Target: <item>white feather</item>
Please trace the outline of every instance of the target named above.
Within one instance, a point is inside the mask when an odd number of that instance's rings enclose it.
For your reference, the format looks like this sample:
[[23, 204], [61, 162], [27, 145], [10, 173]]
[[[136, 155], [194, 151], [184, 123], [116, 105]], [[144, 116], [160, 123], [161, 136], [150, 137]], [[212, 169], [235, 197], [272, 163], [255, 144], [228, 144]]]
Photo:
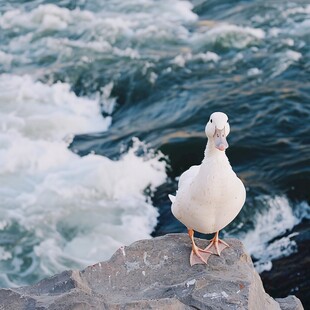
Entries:
[[176, 198], [177, 197], [170, 194], [168, 196], [171, 202], [174, 203]]
[[211, 115], [210, 120], [206, 127], [206, 132], [208, 136], [209, 140], [206, 147], [204, 160], [201, 165], [191, 167], [181, 175], [178, 185], [178, 190], [176, 196], [168, 195], [172, 203], [172, 212], [177, 219], [187, 227], [202, 233], [213, 233], [220, 230], [229, 224], [237, 215], [240, 211], [245, 201], [246, 193], [243, 183], [236, 175], [233, 170], [224, 151], [217, 150], [212, 142], [213, 132], [218, 123], [223, 129], [228, 119], [225, 113], [217, 112]]

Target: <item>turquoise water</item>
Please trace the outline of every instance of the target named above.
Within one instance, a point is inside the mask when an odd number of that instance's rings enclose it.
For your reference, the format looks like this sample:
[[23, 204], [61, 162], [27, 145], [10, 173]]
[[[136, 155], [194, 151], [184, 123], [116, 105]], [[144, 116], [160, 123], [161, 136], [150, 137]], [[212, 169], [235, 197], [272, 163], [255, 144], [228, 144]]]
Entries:
[[28, 284], [68, 268], [80, 268], [108, 258], [120, 246], [142, 238], [186, 230], [171, 215], [167, 194], [175, 192], [177, 177], [188, 167], [201, 161], [205, 145], [204, 126], [213, 111], [223, 111], [229, 115], [231, 128], [227, 153], [232, 165], [247, 187], [247, 201], [240, 215], [223, 233], [241, 239], [254, 259], [257, 270], [266, 276], [266, 286], [275, 287], [268, 274], [278, 282], [287, 279], [286, 269], [280, 266], [282, 261], [292, 265], [290, 273], [295, 275], [282, 290], [271, 290], [273, 295], [282, 296], [293, 293], [308, 301], [308, 277], [299, 275], [307, 260], [301, 260], [300, 266], [292, 262], [309, 245], [309, 133], [310, 7], [307, 1], [285, 1], [269, 3], [265, 1], [160, 1], [143, 0], [125, 1], [35, 1], [0, 1], [0, 182], [1, 186], [0, 221], [0, 287]]

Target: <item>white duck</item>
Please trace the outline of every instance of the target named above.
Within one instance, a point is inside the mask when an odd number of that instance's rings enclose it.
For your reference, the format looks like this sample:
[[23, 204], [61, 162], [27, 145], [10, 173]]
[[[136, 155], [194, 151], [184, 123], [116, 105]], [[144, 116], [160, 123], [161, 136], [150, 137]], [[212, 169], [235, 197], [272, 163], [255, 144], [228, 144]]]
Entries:
[[[229, 224], [239, 213], [245, 201], [246, 195], [245, 187], [242, 182], [236, 175], [232, 168], [226, 155], [225, 150], [228, 146], [226, 138], [230, 131], [227, 115], [221, 112], [215, 112], [210, 117], [205, 129], [208, 140], [205, 151], [205, 156], [200, 166], [192, 166], [180, 176], [176, 196], [169, 195], [172, 205], [172, 212], [174, 216], [188, 228], [188, 232], [192, 243], [192, 249], [190, 260], [190, 265], [206, 263], [211, 254], [215, 254], [220, 255], [221, 251], [230, 245], [219, 239], [218, 235], [220, 230]], [[208, 246], [204, 249], [199, 248], [194, 241], [194, 231], [207, 234], [216, 233]]]

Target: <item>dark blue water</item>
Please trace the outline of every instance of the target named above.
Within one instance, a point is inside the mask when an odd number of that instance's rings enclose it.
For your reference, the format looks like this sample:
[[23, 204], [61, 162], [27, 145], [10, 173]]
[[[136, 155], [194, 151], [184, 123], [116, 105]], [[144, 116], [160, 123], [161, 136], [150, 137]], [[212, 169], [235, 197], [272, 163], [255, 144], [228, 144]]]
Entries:
[[[42, 116], [42, 108], [35, 104], [51, 98], [54, 104], [48, 115], [58, 115], [40, 139], [58, 141], [55, 133], [63, 123], [73, 124], [68, 130], [60, 131], [59, 136], [72, 132], [70, 150], [87, 159], [78, 161], [71, 171], [82, 168], [78, 173], [61, 174], [57, 183], [50, 177], [46, 183], [57, 188], [65, 183], [68, 189], [77, 184], [89, 188], [96, 187], [99, 196], [88, 193], [79, 198], [79, 190], [57, 193], [60, 199], [51, 201], [51, 209], [63, 199], [69, 199], [58, 211], [70, 220], [53, 219], [48, 224], [51, 234], [39, 233], [34, 223], [50, 196], [49, 190], [31, 192], [32, 198], [40, 203], [30, 202], [23, 195], [15, 206], [18, 217], [7, 211], [13, 206], [8, 198], [0, 208], [5, 223], [0, 231], [0, 267], [7, 276], [2, 280], [3, 286], [28, 283], [65, 268], [80, 266], [102, 256], [98, 255], [84, 257], [74, 247], [85, 247], [82, 241], [70, 242], [84, 236], [92, 240], [92, 224], [97, 213], [102, 211], [102, 218], [113, 218], [114, 228], [120, 227], [130, 213], [132, 223], [147, 222], [143, 233], [155, 236], [173, 232], [182, 232], [186, 229], [172, 216], [167, 195], [176, 190], [178, 176], [192, 165], [201, 163], [206, 142], [204, 127], [212, 111], [223, 111], [229, 116], [231, 129], [227, 154], [234, 169], [247, 187], [247, 201], [239, 217], [223, 231], [224, 236], [236, 236], [244, 242], [262, 276], [266, 290], [274, 297], [284, 297], [289, 294], [296, 294], [305, 303], [310, 302], [308, 262], [309, 248], [309, 204], [310, 140], [309, 135], [310, 107], [310, 6], [308, 1], [191, 1], [40, 1], [0, 2], [0, 69], [3, 74], [1, 89], [26, 89], [18, 102], [12, 94], [0, 96], [0, 103], [11, 101], [16, 105], [11, 111], [4, 105], [1, 115], [18, 115], [27, 124], [32, 113], [42, 120], [37, 127], [18, 125], [12, 117], [12, 128], [26, 139], [35, 140], [35, 148], [44, 147], [33, 132], [45, 128], [48, 117]], [[136, 213], [125, 208], [121, 197], [125, 189], [116, 187], [113, 176], [113, 167], [105, 166], [100, 171], [107, 179], [89, 173], [103, 158], [119, 164], [114, 171], [130, 171], [118, 178], [127, 186], [143, 176], [143, 182], [128, 193], [130, 204], [142, 206], [147, 199], [147, 217], [142, 217], [143, 209]], [[22, 192], [43, 175], [47, 170], [33, 173], [33, 166], [27, 162], [25, 174], [20, 175], [17, 167], [7, 159], [10, 155], [21, 160], [20, 152], [4, 147], [5, 162], [13, 167], [1, 173], [1, 182], [15, 182], [16, 178], [26, 180], [18, 187]], [[91, 115], [71, 107], [76, 98], [84, 98], [100, 105], [102, 115], [107, 123], [101, 125], [95, 112]], [[57, 249], [69, 249], [65, 258], [55, 255], [57, 263], [41, 255], [44, 241], [57, 240]], [[133, 232], [130, 240], [119, 238], [106, 249], [100, 250], [107, 253], [120, 243], [144, 237]], [[28, 215], [23, 209], [33, 210], [34, 222], [24, 224], [20, 219]], [[69, 206], [80, 203], [86, 207], [77, 214]], [[87, 224], [79, 219], [85, 208], [89, 218]], [[73, 96], [59, 113], [58, 107], [69, 95]], [[28, 111], [19, 114], [20, 105], [31, 105]], [[25, 233], [29, 235], [26, 247], [19, 236]], [[133, 136], [142, 141], [142, 146], [133, 146]], [[13, 187], [7, 186], [4, 197], [10, 197]], [[55, 89], [56, 82], [60, 85], [68, 84], [68, 89]], [[132, 172], [128, 166], [134, 166], [135, 173], [127, 180], [125, 176]], [[158, 176], [150, 167], [160, 164]], [[40, 271], [34, 276], [31, 270], [40, 265]], [[156, 213], [151, 206], [158, 208], [159, 216], [156, 225]], [[94, 209], [90, 208], [100, 200], [105, 201]], [[2, 127], [4, 136], [8, 133], [7, 125]], [[74, 111], [74, 120], [65, 118]], [[31, 156], [41, 156], [31, 148]], [[95, 243], [94, 248], [88, 248], [90, 253], [99, 246]], [[94, 180], [85, 185], [81, 180]], [[9, 262], [17, 265], [12, 271]], [[25, 73], [31, 79], [26, 84]], [[145, 163], [135, 163], [142, 157]], [[64, 169], [57, 167], [57, 175]], [[13, 250], [18, 243], [20, 251]], [[36, 80], [43, 84], [35, 86]]]

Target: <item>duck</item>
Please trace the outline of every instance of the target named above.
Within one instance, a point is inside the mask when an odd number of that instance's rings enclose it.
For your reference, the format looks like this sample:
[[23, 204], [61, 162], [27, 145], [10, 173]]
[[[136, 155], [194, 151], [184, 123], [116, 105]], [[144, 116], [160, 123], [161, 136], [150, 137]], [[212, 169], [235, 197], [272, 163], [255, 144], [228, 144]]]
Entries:
[[[175, 195], [168, 195], [171, 202], [171, 210], [174, 217], [187, 227], [192, 246], [192, 250], [190, 256], [190, 265], [201, 264], [206, 264], [210, 256], [214, 254], [220, 256], [222, 251], [230, 245], [219, 238], [219, 231], [225, 227], [234, 220], [241, 210], [246, 200], [246, 193], [245, 186], [233, 170], [225, 151], [229, 146], [226, 138], [230, 132], [230, 127], [228, 117], [224, 112], [214, 112], [211, 115], [205, 127], [205, 133], [208, 139], [204, 154], [204, 158], [201, 164], [192, 166], [181, 175], [178, 182], [178, 188]], [[194, 231], [205, 234], [215, 234], [206, 248], [202, 249], [197, 246], [194, 239]]]

